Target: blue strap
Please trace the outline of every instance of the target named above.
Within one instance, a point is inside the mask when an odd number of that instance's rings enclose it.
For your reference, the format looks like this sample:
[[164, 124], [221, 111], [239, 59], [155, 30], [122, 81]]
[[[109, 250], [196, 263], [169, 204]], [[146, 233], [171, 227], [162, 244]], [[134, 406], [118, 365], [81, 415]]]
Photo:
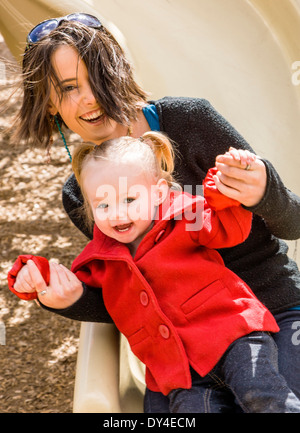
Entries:
[[160, 131], [160, 127], [158, 114], [156, 108], [154, 104], [150, 104], [142, 108], [143, 112], [143, 113], [152, 131]]

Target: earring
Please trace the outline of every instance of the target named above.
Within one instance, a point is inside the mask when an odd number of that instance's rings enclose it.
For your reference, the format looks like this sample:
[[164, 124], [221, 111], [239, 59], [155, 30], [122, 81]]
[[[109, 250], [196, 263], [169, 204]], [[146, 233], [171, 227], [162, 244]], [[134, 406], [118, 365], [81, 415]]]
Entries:
[[58, 120], [56, 115], [54, 115], [54, 120], [57, 126], [62, 139], [67, 152], [70, 160], [71, 163], [72, 161], [72, 157], [68, 146], [64, 135], [61, 129], [61, 127]]

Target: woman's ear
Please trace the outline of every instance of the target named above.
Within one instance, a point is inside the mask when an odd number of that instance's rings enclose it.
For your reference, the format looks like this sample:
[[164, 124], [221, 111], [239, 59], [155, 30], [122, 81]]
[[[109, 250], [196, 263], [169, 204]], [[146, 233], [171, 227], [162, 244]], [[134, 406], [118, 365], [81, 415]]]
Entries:
[[48, 111], [51, 115], [55, 116], [58, 112], [58, 111], [54, 104], [50, 101], [49, 100], [48, 107]]
[[162, 178], [160, 179], [159, 179], [156, 185], [156, 189], [155, 206], [159, 206], [162, 202], [163, 203], [167, 196], [169, 192], [169, 186], [166, 180]]

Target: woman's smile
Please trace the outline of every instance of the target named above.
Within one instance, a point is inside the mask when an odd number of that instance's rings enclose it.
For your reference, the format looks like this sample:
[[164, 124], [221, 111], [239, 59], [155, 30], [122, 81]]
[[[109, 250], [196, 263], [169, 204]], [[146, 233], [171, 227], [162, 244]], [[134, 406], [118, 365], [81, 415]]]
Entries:
[[89, 112], [85, 114], [80, 116], [80, 119], [86, 122], [91, 123], [96, 123], [100, 121], [100, 120], [103, 121], [105, 116], [105, 114], [101, 109], [97, 109]]

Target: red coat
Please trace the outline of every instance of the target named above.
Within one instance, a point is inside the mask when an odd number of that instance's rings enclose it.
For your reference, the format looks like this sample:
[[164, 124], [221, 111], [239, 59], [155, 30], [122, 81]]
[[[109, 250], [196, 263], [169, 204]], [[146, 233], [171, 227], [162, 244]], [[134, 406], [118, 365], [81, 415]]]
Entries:
[[[93, 287], [102, 287], [105, 306], [118, 328], [127, 338], [133, 352], [146, 366], [146, 383], [149, 389], [167, 394], [174, 388], [191, 388], [190, 364], [201, 376], [206, 375], [215, 365], [234, 340], [253, 331], [266, 331], [277, 332], [279, 328], [270, 312], [259, 302], [250, 289], [241, 279], [224, 266], [221, 256], [213, 249], [230, 247], [244, 241], [248, 235], [251, 227], [252, 214], [241, 207], [236, 201], [229, 199], [217, 192], [213, 180], [206, 178], [205, 191], [211, 207], [201, 196], [193, 197], [188, 194], [173, 193], [168, 207], [161, 207], [159, 218], [140, 244], [133, 259], [127, 246], [107, 237], [95, 225], [94, 238], [74, 261], [72, 269], [80, 280]], [[187, 224], [191, 224], [191, 214], [199, 205], [203, 210], [202, 229], [195, 231], [186, 231]]]

